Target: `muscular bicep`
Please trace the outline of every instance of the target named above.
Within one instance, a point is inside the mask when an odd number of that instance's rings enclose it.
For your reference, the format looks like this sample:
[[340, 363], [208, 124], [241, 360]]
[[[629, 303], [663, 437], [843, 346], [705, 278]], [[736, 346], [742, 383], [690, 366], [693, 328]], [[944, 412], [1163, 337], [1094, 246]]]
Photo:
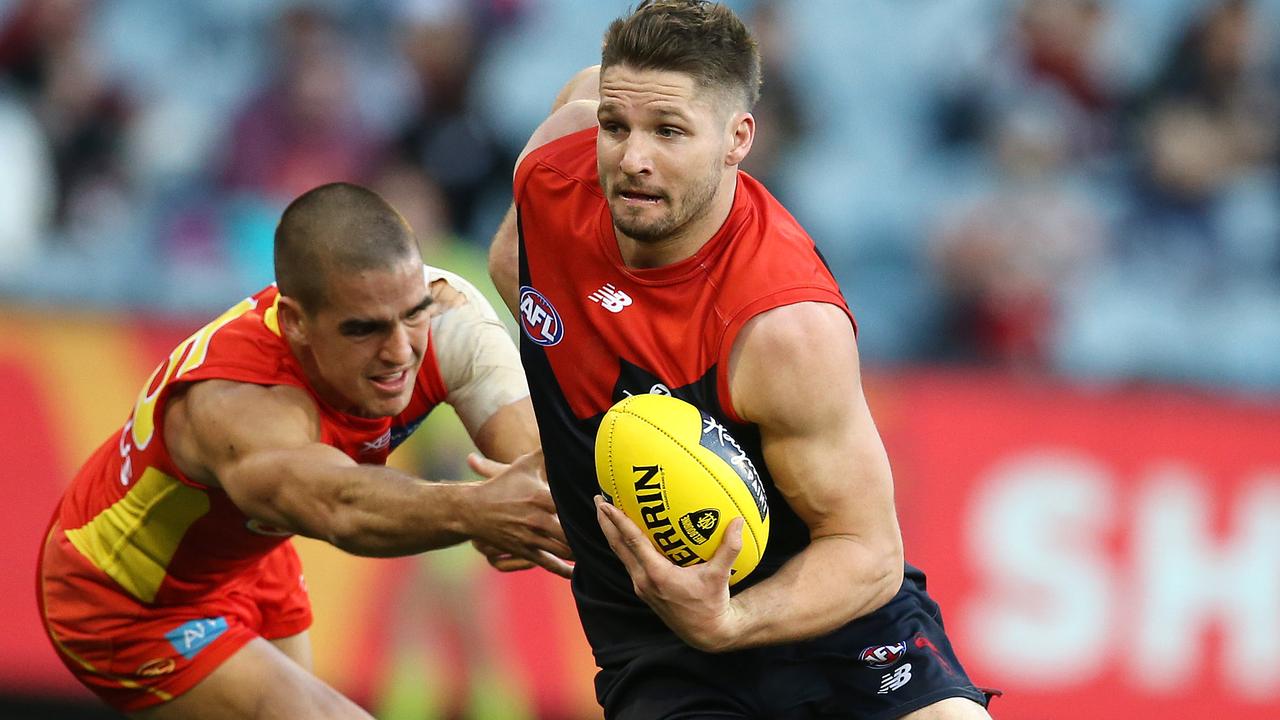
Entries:
[[320, 442], [319, 419], [313, 402], [302, 389], [286, 386], [265, 386], [213, 380], [195, 384], [166, 409], [166, 427], [175, 461], [190, 477], [222, 488], [241, 511], [253, 519], [303, 535], [329, 539], [333, 533], [333, 519], [340, 496], [330, 490], [341, 487], [341, 473], [356, 468], [356, 463], [337, 449]]
[[856, 541], [877, 552], [900, 552], [901, 543], [893, 500], [893, 486], [887, 458], [861, 389], [857, 349], [851, 324], [842, 309], [823, 303], [801, 303], [771, 310], [750, 321], [737, 338], [730, 362], [730, 391], [738, 415], [760, 427], [765, 461], [778, 489], [808, 527], [812, 538], [837, 536]]

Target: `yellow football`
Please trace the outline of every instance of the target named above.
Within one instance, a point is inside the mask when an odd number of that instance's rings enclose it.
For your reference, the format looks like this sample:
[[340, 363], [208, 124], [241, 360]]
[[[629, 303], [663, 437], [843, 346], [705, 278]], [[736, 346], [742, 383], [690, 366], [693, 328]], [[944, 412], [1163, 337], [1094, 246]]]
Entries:
[[744, 517], [743, 548], [731, 571], [731, 586], [754, 570], [765, 550], [769, 531], [769, 514], [766, 494], [759, 473], [737, 442], [720, 423], [688, 402], [666, 395], [645, 394], [628, 397], [614, 405], [605, 415], [597, 433], [595, 455], [597, 480], [606, 499], [620, 509], [648, 535], [656, 548], [675, 564], [686, 566], [708, 561], [720, 544], [729, 523], [734, 517]]

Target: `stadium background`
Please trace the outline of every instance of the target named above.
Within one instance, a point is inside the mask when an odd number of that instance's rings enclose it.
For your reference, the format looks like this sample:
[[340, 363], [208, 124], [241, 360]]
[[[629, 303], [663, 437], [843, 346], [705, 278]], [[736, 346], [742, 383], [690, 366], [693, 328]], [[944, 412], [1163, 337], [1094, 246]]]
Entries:
[[[993, 708], [1001, 719], [1280, 717], [1280, 56], [1277, 0], [760, 0], [731, 3], [757, 28], [767, 59], [758, 141], [749, 163], [812, 232], [859, 316], [869, 395], [893, 460], [908, 555], [925, 569], [972, 676], [1007, 693]], [[5, 469], [0, 517], [0, 717], [105, 717], [59, 666], [38, 627], [32, 593], [35, 546], [58, 492], [87, 453], [121, 422], [140, 383], [170, 347], [218, 311], [270, 281], [270, 231], [286, 200], [319, 182], [350, 178], [379, 188], [417, 229], [428, 261], [484, 281], [484, 246], [509, 198], [509, 164], [564, 79], [597, 56], [600, 32], [627, 4], [594, 0], [199, 0], [0, 0], [0, 455]], [[384, 718], [597, 718], [590, 692], [591, 663], [564, 584], [544, 574], [497, 575], [466, 548], [396, 561], [362, 560], [301, 540], [317, 616], [314, 634], [318, 672]], [[394, 462], [432, 477], [461, 476], [465, 438], [447, 416], [424, 428]]]

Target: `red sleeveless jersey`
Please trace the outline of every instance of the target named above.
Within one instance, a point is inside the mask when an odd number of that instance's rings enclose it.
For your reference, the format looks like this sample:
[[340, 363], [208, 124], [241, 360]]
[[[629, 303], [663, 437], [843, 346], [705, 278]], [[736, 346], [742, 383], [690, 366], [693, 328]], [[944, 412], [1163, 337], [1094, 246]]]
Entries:
[[760, 452], [758, 429], [738, 418], [728, 391], [728, 359], [738, 333], [752, 317], [778, 306], [807, 301], [825, 302], [849, 311], [835, 281], [806, 232], [760, 183], [740, 171], [732, 210], [721, 229], [692, 257], [665, 267], [635, 270], [623, 263], [596, 171], [596, 129], [588, 129], [556, 140], [528, 154], [514, 176], [519, 236], [521, 353], [541, 434], [550, 484], [562, 522], [577, 560], [573, 586], [585, 630], [601, 665], [617, 661], [647, 644], [671, 641], [669, 629], [634, 595], [630, 579], [600, 533], [592, 498], [597, 493], [592, 449], [602, 413], [627, 395], [650, 392], [674, 395], [699, 407], [730, 430], [761, 473], [769, 499], [771, 538], [761, 565], [735, 591], [759, 581], [808, 544], [808, 531], [776, 490]]
[[321, 440], [361, 463], [384, 463], [388, 455], [447, 394], [429, 343], [409, 407], [396, 418], [361, 418], [334, 410], [312, 392], [280, 331], [276, 316], [277, 290], [274, 284], [241, 302], [179, 344], [143, 386], [128, 422], [90, 457], [63, 495], [55, 520], [73, 546], [107, 578], [139, 601], [157, 605], [188, 603], [235, 582], [236, 576], [288, 539], [289, 534], [247, 518], [221, 489], [190, 480], [174, 465], [165, 445], [163, 418], [164, 403], [176, 386], [203, 380], [220, 379], [263, 385], [292, 385], [310, 392], [321, 414]]
[[[733, 207], [724, 225], [693, 257], [658, 269], [628, 269], [619, 252], [609, 211], [598, 183], [594, 129], [588, 129], [547, 144], [528, 155], [517, 171], [515, 183], [525, 250], [521, 256], [537, 294], [522, 295], [520, 318], [525, 337], [544, 347], [572, 409], [579, 418], [591, 416], [608, 409], [620, 360], [649, 369], [676, 386], [698, 380], [709, 367], [718, 367], [717, 383], [724, 413], [737, 421], [727, 393], [727, 360], [736, 334], [751, 317], [771, 308], [803, 301], [828, 302], [849, 311], [836, 283], [806, 232], [757, 180], [740, 171]], [[562, 325], [563, 339], [539, 312], [538, 294], [555, 308]]]

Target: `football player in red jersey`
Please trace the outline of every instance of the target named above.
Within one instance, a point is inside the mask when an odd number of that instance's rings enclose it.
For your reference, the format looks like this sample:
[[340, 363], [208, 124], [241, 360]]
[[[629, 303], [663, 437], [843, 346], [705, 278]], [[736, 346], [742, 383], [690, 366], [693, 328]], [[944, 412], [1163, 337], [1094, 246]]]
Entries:
[[[971, 684], [947, 641], [937, 606], [925, 593], [923, 572], [905, 563], [888, 461], [861, 388], [855, 324], [834, 279], [804, 230], [761, 184], [737, 168], [753, 146], [760, 63], [752, 35], [729, 9], [705, 0], [648, 0], [607, 29], [600, 67], [585, 69], [561, 91], [552, 114], [534, 133], [516, 165], [514, 207], [491, 246], [491, 274], [524, 331], [521, 350], [544, 445], [549, 482], [577, 562], [573, 585], [583, 625], [601, 668], [595, 686], [607, 718], [625, 720], [672, 718], [893, 718], [965, 720], [988, 717], [986, 694]], [[729, 568], [741, 546], [739, 522], [710, 563], [681, 568], [667, 561], [627, 517], [597, 495], [591, 447], [601, 417], [611, 404], [635, 392], [664, 392], [690, 401], [733, 432], [766, 480], [772, 534], [759, 568], [730, 591]], [[554, 317], [554, 333], [536, 321]]]
[[[285, 210], [276, 233], [276, 283], [240, 303], [176, 347], [143, 388], [128, 422], [93, 454], [61, 498], [42, 549], [37, 591], [45, 627], [61, 659], [78, 679], [110, 704], [136, 718], [369, 718], [366, 712], [311, 674], [310, 607], [290, 534], [319, 538], [356, 555], [397, 557], [473, 540], [499, 569], [544, 568], [568, 577], [570, 556], [545, 482], [528, 392], [515, 350], [502, 324], [475, 288], [454, 274], [424, 266], [411, 230], [395, 210], [368, 189], [339, 182], [306, 192]], [[431, 482], [385, 467], [386, 456], [441, 401], [453, 405], [484, 457], [471, 460], [482, 482]]]

